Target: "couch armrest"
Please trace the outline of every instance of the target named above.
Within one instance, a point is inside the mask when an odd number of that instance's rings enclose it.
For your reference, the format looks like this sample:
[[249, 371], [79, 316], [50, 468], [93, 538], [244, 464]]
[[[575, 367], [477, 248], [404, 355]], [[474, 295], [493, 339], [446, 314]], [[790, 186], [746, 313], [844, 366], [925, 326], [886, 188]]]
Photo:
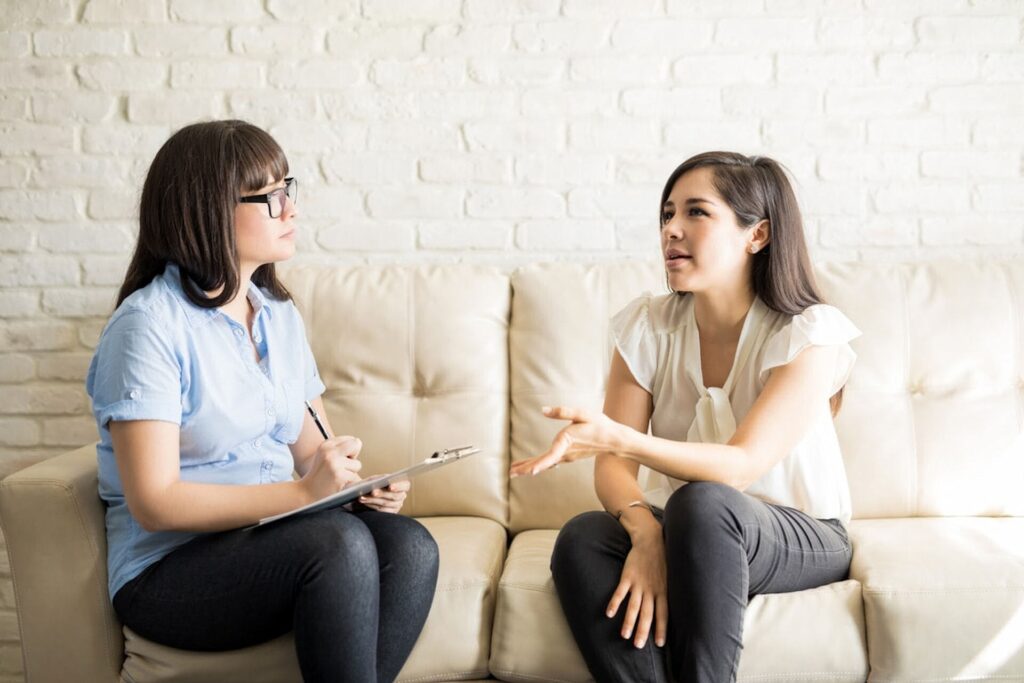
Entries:
[[10, 559], [21, 634], [26, 679], [31, 682], [86, 680], [100, 683], [118, 681], [123, 658], [123, 635], [108, 597], [104, 506], [97, 492], [96, 444], [43, 461], [9, 476], [0, 483], [0, 517]]

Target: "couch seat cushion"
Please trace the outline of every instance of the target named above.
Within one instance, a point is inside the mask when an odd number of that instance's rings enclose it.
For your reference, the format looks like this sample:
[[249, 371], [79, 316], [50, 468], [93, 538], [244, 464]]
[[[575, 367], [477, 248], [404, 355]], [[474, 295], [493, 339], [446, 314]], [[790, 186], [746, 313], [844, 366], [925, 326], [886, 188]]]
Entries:
[[[758, 596], [750, 603], [745, 620], [744, 651], [740, 661], [739, 681], [782, 681], [863, 682], [867, 677], [864, 625], [859, 583], [846, 581], [816, 589], [795, 593]], [[592, 681], [559, 606], [549, 568], [550, 556], [558, 531], [535, 530], [520, 533], [513, 540], [498, 589], [490, 667], [495, 678], [508, 681]]]
[[862, 583], [868, 632], [872, 681], [1003, 680], [1024, 680], [1024, 518], [909, 518], [901, 519], [857, 520], [850, 526], [854, 553], [851, 575]]
[[[440, 681], [452, 679], [477, 679], [486, 677], [496, 589], [506, 550], [506, 530], [492, 520], [466, 517], [439, 517], [419, 519], [439, 543], [440, 567], [438, 586], [426, 625], [400, 677], [400, 681]], [[121, 676], [126, 682], [197, 683], [215, 680], [221, 683], [281, 683], [301, 681], [291, 634], [250, 648], [220, 653], [204, 653], [179, 650], [152, 643], [125, 628], [125, 660]]]

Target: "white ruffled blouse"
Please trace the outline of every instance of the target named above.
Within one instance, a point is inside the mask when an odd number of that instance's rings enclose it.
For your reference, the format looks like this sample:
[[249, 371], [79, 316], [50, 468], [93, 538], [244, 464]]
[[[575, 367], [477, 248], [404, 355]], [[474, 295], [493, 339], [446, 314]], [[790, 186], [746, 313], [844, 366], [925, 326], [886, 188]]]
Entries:
[[[756, 296], [743, 324], [732, 368], [722, 388], [703, 386], [699, 337], [694, 315], [693, 296], [672, 294], [657, 296], [647, 294], [630, 303], [611, 319], [617, 349], [638, 383], [653, 395], [652, 435], [679, 441], [714, 443], [728, 442], [766, 384], [771, 369], [788, 363], [809, 345], [840, 346], [830, 396], [846, 383], [857, 357], [848, 342], [862, 333], [833, 305], [815, 304], [794, 317], [771, 310]], [[852, 516], [848, 483], [828, 399], [817, 406], [813, 425], [792, 451], [745, 491], [766, 502], [793, 507], [819, 519], [838, 519], [846, 525]], [[651, 471], [645, 496], [650, 503], [663, 506], [671, 492], [686, 483]]]

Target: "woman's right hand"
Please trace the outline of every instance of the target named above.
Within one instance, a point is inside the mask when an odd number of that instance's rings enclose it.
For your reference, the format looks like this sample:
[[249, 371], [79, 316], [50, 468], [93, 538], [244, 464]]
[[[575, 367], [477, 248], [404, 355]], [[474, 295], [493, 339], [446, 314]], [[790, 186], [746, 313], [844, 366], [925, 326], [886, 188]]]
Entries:
[[664, 542], [660, 534], [649, 535], [635, 542], [626, 559], [619, 582], [606, 609], [606, 614], [610, 619], [615, 616], [624, 600], [629, 599], [620, 633], [625, 640], [632, 636], [635, 647], [642, 648], [646, 644], [653, 622], [655, 644], [662, 648], [666, 643], [668, 618], [667, 573]]
[[313, 458], [310, 468], [300, 481], [306, 492], [309, 502], [313, 502], [335, 493], [345, 487], [361, 479], [358, 475], [362, 465], [358, 458], [363, 443], [355, 436], [338, 436], [327, 440], [320, 444]]

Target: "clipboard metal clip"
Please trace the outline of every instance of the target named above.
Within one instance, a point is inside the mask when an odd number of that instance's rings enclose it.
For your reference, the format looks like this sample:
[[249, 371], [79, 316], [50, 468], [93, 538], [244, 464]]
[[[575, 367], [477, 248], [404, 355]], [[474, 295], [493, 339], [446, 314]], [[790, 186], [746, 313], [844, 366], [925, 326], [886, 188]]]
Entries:
[[432, 460], [457, 460], [467, 456], [481, 452], [479, 448], [472, 446], [462, 446], [460, 447], [446, 449], [433, 453], [430, 458]]

